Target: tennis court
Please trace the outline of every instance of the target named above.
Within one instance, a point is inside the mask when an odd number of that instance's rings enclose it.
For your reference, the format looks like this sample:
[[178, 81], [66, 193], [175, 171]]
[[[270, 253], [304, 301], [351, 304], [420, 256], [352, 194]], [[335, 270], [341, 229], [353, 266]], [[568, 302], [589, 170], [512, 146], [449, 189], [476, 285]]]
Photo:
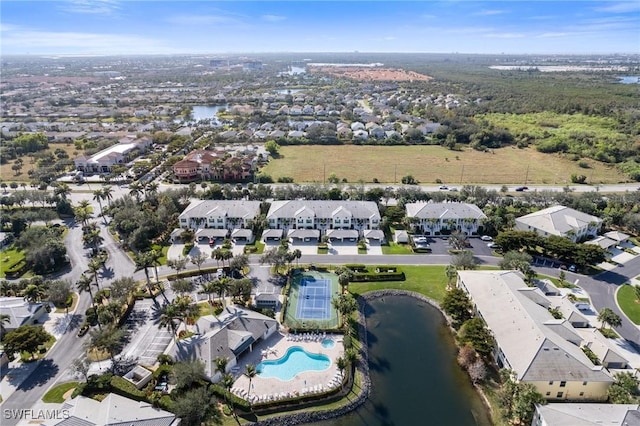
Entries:
[[288, 299], [288, 305], [286, 313], [286, 321], [288, 326], [297, 329], [328, 329], [337, 327], [338, 323], [337, 313], [332, 305], [332, 298], [338, 294], [339, 286], [336, 275], [328, 272], [309, 271], [298, 274], [293, 277]]

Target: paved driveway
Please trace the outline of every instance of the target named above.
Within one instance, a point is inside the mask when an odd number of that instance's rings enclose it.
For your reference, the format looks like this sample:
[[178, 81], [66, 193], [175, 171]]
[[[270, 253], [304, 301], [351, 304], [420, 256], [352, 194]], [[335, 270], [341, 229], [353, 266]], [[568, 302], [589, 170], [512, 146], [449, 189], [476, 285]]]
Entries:
[[332, 242], [328, 244], [329, 247], [328, 254], [335, 255], [357, 255], [358, 251], [357, 242], [351, 242], [347, 241], [343, 242], [336, 241], [338, 242]]
[[383, 254], [381, 245], [379, 240], [370, 240], [367, 245], [367, 254], [370, 255], [381, 255]]
[[295, 243], [291, 243], [290, 247], [290, 251], [291, 250], [299, 249], [303, 255], [308, 255], [317, 254], [317, 243], [303, 242], [297, 242]]

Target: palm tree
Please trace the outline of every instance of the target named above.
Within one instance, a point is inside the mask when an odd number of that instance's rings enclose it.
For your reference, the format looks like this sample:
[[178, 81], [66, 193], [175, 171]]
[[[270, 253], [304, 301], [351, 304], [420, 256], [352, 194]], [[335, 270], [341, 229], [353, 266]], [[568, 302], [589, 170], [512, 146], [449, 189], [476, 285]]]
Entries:
[[143, 190], [143, 188], [141, 184], [137, 182], [134, 182], [129, 185], [130, 192], [129, 190], [129, 195], [135, 198], [138, 203], [140, 203], [140, 198], [142, 194]]
[[99, 229], [93, 229], [83, 234], [82, 239], [84, 244], [93, 247], [95, 253], [97, 253], [99, 245], [104, 242], [104, 238], [101, 235]]
[[233, 257], [233, 253], [229, 250], [222, 250], [221, 255], [221, 259], [223, 263], [223, 268], [224, 266], [224, 261], [226, 260], [230, 262], [230, 261]]
[[98, 313], [93, 298], [94, 300], [92, 289], [92, 280], [89, 276], [82, 274], [76, 284], [76, 286], [79, 292], [82, 293], [86, 291], [89, 292], [91, 300], [91, 305], [93, 308], [98, 327], [101, 328], [101, 325], [98, 319]]
[[346, 319], [354, 312], [357, 310], [357, 303], [355, 299], [349, 294], [340, 294], [339, 296], [332, 299], [332, 304], [338, 313], [341, 318], [343, 326], [346, 330], [347, 327], [347, 323]]
[[154, 260], [151, 252], [142, 252], [144, 253], [139, 253], [134, 256], [134, 261], [136, 266], [136, 270], [144, 269], [146, 280], [147, 286], [149, 293], [155, 302], [155, 296], [153, 292], [153, 287], [149, 275], [148, 268], [154, 265]]
[[219, 261], [221, 260], [222, 256], [222, 252], [223, 252], [222, 248], [218, 247], [211, 252], [211, 257], [216, 260], [217, 266], [219, 266]]
[[296, 263], [296, 268], [298, 268], [298, 262], [302, 255], [301, 251], [300, 249], [296, 249], [292, 252], [294, 259], [295, 257]]
[[229, 374], [223, 374], [221, 379], [221, 383], [224, 388], [226, 389], [225, 396], [225, 401], [228, 405], [229, 409], [233, 414], [235, 419], [237, 419], [237, 415], [234, 410], [228, 397], [229, 396], [231, 387], [233, 386], [234, 380], [233, 376]]
[[6, 332], [5, 323], [9, 325], [11, 321], [11, 317], [7, 314], [4, 314], [0, 313], [0, 340], [2, 340], [3, 339]]
[[177, 325], [175, 321], [180, 319], [183, 316], [178, 305], [174, 303], [168, 303], [163, 306], [160, 310], [160, 315], [157, 322], [159, 328], [166, 328], [171, 331], [174, 341], [174, 343], [176, 339], [176, 335]]
[[611, 308], [603, 308], [599, 313], [597, 317], [598, 320], [601, 321], [603, 328], [606, 328], [607, 324], [610, 327], [619, 327], [622, 323], [620, 316], [615, 313]]
[[[339, 369], [342, 376], [344, 377], [344, 372], [347, 367], [347, 362], [345, 358], [343, 357], [338, 357], [336, 360], [336, 365], [338, 369]], [[344, 380], [344, 378], [341, 382], [341, 389], [343, 388]]]
[[103, 211], [101, 201], [103, 200], [104, 194], [103, 196], [103, 192], [101, 189], [97, 189], [93, 191], [93, 200], [98, 202], [99, 203], [100, 211], [100, 216], [103, 216]]
[[255, 366], [247, 363], [244, 375], [246, 375], [249, 380], [249, 387], [248, 394], [250, 394], [251, 388], [252, 379], [257, 375], [257, 371]]
[[102, 192], [103, 199], [107, 201], [109, 206], [113, 198], [113, 193], [114, 191], [112, 187], [108, 185], [103, 187]]
[[230, 279], [227, 277], [223, 277], [219, 279], [214, 281], [213, 280], [213, 285], [219, 297], [220, 301], [224, 307], [224, 298], [225, 294], [230, 288]]
[[113, 325], [102, 329], [90, 331], [90, 338], [86, 345], [89, 350], [102, 351], [107, 351], [113, 363], [114, 353], [115, 353], [122, 349], [123, 345], [124, 331]]
[[64, 199], [67, 199], [67, 197], [71, 192], [69, 185], [63, 182], [59, 182], [56, 186], [54, 190], [54, 195], [59, 196]]
[[211, 308], [211, 312], [213, 315], [212, 299], [212, 295], [217, 292], [216, 281], [209, 281], [202, 284], [201, 283], [202, 288], [199, 292], [199, 294], [207, 294], [208, 299], [207, 299]]
[[229, 360], [227, 357], [218, 357], [214, 359], [215, 370], [216, 372], [220, 372], [223, 377], [225, 376]]
[[33, 303], [37, 302], [41, 300], [45, 293], [43, 288], [39, 285], [35, 284], [29, 284], [23, 291], [23, 298], [27, 301]]
[[144, 189], [145, 193], [145, 200], [148, 200], [151, 194], [153, 194], [157, 193], [159, 185], [155, 182], [149, 182], [145, 185]]
[[98, 277], [100, 269], [104, 266], [104, 263], [98, 258], [94, 258], [89, 261], [88, 266], [88, 271], [93, 277], [95, 281], [96, 286], [100, 291], [100, 287]]
[[79, 206], [75, 208], [74, 209], [74, 215], [76, 222], [80, 222], [81, 223], [83, 227], [88, 225], [89, 219], [93, 218], [92, 217], [92, 213], [88, 210], [90, 209], [83, 207]]

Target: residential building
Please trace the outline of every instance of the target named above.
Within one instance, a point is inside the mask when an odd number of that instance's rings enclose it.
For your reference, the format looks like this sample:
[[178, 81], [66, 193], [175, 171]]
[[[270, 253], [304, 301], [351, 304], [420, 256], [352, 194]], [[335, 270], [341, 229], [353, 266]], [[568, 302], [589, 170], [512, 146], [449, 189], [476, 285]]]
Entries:
[[82, 396], [66, 400], [60, 409], [56, 411], [60, 415], [53, 415], [44, 420], [43, 426], [125, 426], [143, 426], [147, 425], [162, 426], [177, 426], [182, 421], [172, 413], [154, 407], [150, 404], [142, 401], [135, 401], [110, 392], [105, 398], [100, 401]]
[[406, 214], [409, 221], [414, 232], [426, 235], [436, 235], [449, 234], [454, 231], [459, 231], [469, 235], [474, 235], [478, 234], [481, 228], [483, 221], [487, 218], [480, 208], [472, 204], [452, 202], [436, 203], [429, 202], [423, 203], [410, 203], [406, 204]]
[[322, 233], [332, 229], [344, 229], [357, 230], [359, 235], [366, 229], [378, 229], [381, 217], [375, 202], [361, 201], [315, 200], [287, 200], [283, 201], [273, 201], [267, 214], [268, 226], [273, 229], [294, 230], [306, 229], [311, 230], [317, 230]]
[[89, 157], [83, 156], [77, 157], [74, 161], [76, 169], [85, 173], [110, 173], [113, 166], [120, 165], [124, 165], [135, 158], [140, 153], [145, 151], [151, 146], [152, 140], [146, 137], [136, 139], [126, 138], [121, 139], [118, 143], [107, 148]]
[[494, 358], [499, 367], [511, 369], [517, 381], [533, 384], [546, 400], [559, 401], [567, 400], [578, 401], [604, 401], [607, 397], [607, 391], [614, 381], [610, 373], [601, 365], [594, 365], [581, 348], [584, 340], [568, 320], [554, 318], [548, 310], [553, 305], [539, 288], [529, 287], [525, 284], [521, 273], [516, 271], [459, 271], [457, 285], [468, 293], [476, 314], [485, 321], [495, 340]]
[[551, 403], [544, 405], [536, 404], [534, 416], [532, 422], [532, 426], [599, 426], [603, 425], [618, 426], [640, 426], [640, 407], [636, 404], [608, 404], [586, 403]]
[[213, 381], [218, 381], [221, 375], [216, 369], [215, 358], [225, 357], [228, 359], [227, 372], [237, 365], [238, 359], [245, 351], [252, 352], [254, 343], [268, 338], [278, 330], [278, 322], [274, 319], [253, 311], [236, 306], [232, 306], [227, 308], [218, 316], [209, 315], [199, 318], [194, 327], [196, 334], [191, 337], [177, 341], [169, 350], [170, 354], [178, 361], [200, 360], [204, 363], [206, 376]]
[[533, 231], [544, 237], [552, 235], [566, 237], [570, 239], [574, 242], [594, 237], [596, 237], [602, 225], [602, 219], [564, 206], [558, 205], [541, 210], [515, 219], [515, 229], [523, 231]]
[[39, 324], [41, 319], [46, 313], [46, 308], [44, 303], [32, 303], [27, 301], [21, 297], [0, 297], [0, 312], [3, 314], [8, 315], [9, 321], [4, 323], [4, 327], [7, 332], [14, 330], [23, 325], [30, 325]]
[[179, 216], [179, 223], [181, 228], [187, 228], [198, 230], [203, 228], [226, 229], [230, 230], [242, 228], [250, 228], [250, 221], [254, 220], [260, 213], [260, 201], [236, 200], [197, 200], [190, 203], [184, 211]]
[[190, 181], [198, 178], [205, 179], [222, 180], [222, 162], [228, 154], [224, 151], [195, 150], [189, 153], [184, 158], [173, 165], [173, 170], [176, 177], [181, 181]]

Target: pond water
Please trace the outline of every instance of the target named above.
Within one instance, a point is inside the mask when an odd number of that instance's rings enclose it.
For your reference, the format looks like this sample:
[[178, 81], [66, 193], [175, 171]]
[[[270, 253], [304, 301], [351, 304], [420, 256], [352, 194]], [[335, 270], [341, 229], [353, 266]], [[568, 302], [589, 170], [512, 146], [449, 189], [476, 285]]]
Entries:
[[458, 366], [453, 338], [440, 312], [426, 303], [407, 297], [394, 296], [372, 301], [366, 311], [369, 339], [369, 350], [372, 390], [369, 400], [357, 410], [342, 417], [316, 424], [327, 426], [388, 425], [461, 425], [491, 425], [490, 416], [480, 397], [474, 389], [465, 373]]
[[215, 105], [211, 106], [201, 105], [196, 105], [192, 107], [192, 114], [193, 120], [197, 122], [201, 120], [212, 119], [214, 124], [220, 124], [216, 114], [221, 110], [228, 110], [229, 105], [225, 104], [223, 105]]
[[640, 84], [640, 76], [622, 76], [618, 77], [620, 83], [625, 84]]

